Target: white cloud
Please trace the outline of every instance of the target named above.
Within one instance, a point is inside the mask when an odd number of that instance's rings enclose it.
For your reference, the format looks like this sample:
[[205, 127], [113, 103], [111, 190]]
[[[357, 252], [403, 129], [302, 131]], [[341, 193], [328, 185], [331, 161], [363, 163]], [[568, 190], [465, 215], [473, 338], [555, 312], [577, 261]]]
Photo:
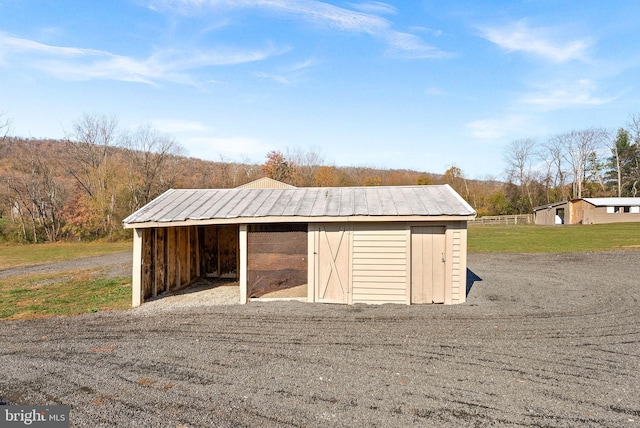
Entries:
[[44, 44], [30, 40], [11, 36], [4, 32], [0, 32], [0, 55], [7, 55], [13, 53], [26, 53], [31, 52], [55, 56], [68, 58], [92, 56], [107, 56], [110, 55], [106, 52], [90, 49], [54, 46]]
[[527, 121], [526, 117], [519, 115], [509, 115], [502, 118], [483, 119], [474, 121], [467, 124], [466, 127], [470, 132], [471, 136], [477, 139], [488, 140], [496, 140], [511, 134], [520, 134], [525, 126]]
[[300, 76], [307, 72], [307, 70], [314, 66], [317, 62], [311, 59], [293, 64], [289, 67], [286, 67], [276, 73], [264, 72], [255, 72], [254, 76], [264, 79], [271, 80], [277, 83], [285, 85], [291, 84], [296, 82]]
[[370, 2], [356, 3], [350, 3], [350, 6], [362, 12], [373, 14], [397, 14], [397, 9], [393, 6], [389, 4], [377, 1], [368, 1]]
[[591, 106], [607, 104], [613, 101], [616, 97], [599, 97], [593, 94], [597, 91], [597, 85], [589, 79], [583, 79], [573, 82], [567, 82], [555, 83], [553, 87], [548, 87], [537, 93], [528, 94], [521, 98], [522, 103], [536, 106], [548, 110], [553, 110], [576, 106]]
[[495, 44], [510, 52], [520, 51], [535, 55], [559, 63], [575, 60], [586, 60], [587, 51], [591, 44], [589, 39], [557, 40], [557, 31], [549, 28], [537, 27], [539, 28], [530, 27], [525, 20], [522, 20], [503, 27], [488, 27], [480, 28], [483, 37]]
[[417, 36], [411, 34], [394, 31], [386, 34], [385, 36], [390, 46], [390, 53], [404, 57], [415, 58], [443, 58], [453, 56], [453, 54], [445, 52], [425, 43], [422, 39]]
[[274, 74], [263, 72], [257, 72], [253, 74], [255, 75], [255, 76], [262, 79], [271, 80], [277, 83], [284, 84], [286, 84], [285, 85], [290, 83], [290, 79], [287, 77], [283, 75]]
[[394, 30], [390, 21], [386, 19], [373, 14], [384, 10], [388, 13], [395, 10], [392, 6], [379, 2], [370, 2], [357, 5], [361, 11], [347, 9], [320, 1], [312, 0], [152, 0], [150, 8], [160, 11], [164, 10], [187, 15], [191, 14], [202, 13], [203, 9], [216, 10], [222, 8], [229, 10], [255, 8], [261, 9], [298, 18], [304, 21], [345, 31], [359, 33], [364, 33], [379, 38], [389, 44], [391, 54], [403, 53], [403, 57], [418, 58], [435, 58], [444, 57], [450, 55], [435, 47], [428, 45], [417, 36]]
[[190, 84], [195, 84], [187, 72], [203, 67], [229, 65], [260, 61], [282, 53], [286, 50], [276, 49], [271, 44], [262, 49], [248, 50], [241, 50], [226, 48], [205, 51], [197, 49], [185, 50], [159, 50], [148, 57], [141, 59], [119, 55], [99, 50], [49, 45], [0, 33], [0, 58], [12, 58], [11, 62], [4, 60], [5, 65], [36, 68], [62, 79], [71, 80], [88, 80], [97, 79], [125, 81], [155, 84], [162, 80]]

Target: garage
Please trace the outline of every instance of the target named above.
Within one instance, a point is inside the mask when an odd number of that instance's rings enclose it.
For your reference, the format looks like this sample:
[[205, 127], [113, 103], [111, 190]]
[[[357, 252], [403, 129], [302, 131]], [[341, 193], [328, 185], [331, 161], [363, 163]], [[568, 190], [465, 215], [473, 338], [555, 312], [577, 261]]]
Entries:
[[133, 306], [139, 306], [147, 299], [187, 287], [200, 278], [236, 278], [240, 289], [240, 303], [247, 303], [279, 291], [295, 289], [306, 302], [349, 304], [362, 303], [372, 304], [391, 303], [406, 304], [459, 304], [466, 300], [466, 252], [467, 222], [475, 217], [475, 211], [448, 185], [431, 186], [393, 186], [314, 188], [275, 187], [263, 188], [248, 186], [232, 189], [171, 189], [125, 219], [123, 225], [134, 230]]

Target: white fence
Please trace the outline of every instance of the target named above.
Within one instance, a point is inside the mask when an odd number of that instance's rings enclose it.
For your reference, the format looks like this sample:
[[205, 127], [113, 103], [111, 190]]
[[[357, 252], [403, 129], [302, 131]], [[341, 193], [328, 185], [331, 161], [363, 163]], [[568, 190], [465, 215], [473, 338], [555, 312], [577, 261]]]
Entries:
[[522, 214], [520, 215], [512, 215], [490, 216], [477, 217], [474, 221], [469, 221], [469, 225], [516, 225], [533, 224], [533, 214]]

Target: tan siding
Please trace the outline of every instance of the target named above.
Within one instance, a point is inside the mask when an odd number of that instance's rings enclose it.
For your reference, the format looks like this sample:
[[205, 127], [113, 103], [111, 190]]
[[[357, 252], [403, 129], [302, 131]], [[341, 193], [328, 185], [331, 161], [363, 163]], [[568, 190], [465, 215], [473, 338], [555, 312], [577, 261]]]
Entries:
[[596, 207], [594, 210], [595, 223], [598, 224], [612, 223], [631, 222], [640, 222], [640, 213], [627, 213], [621, 212], [607, 213], [607, 207]]
[[[452, 250], [451, 267], [452, 271], [451, 292], [451, 301], [455, 302], [459, 301], [460, 294], [463, 275], [461, 271], [461, 236], [462, 234], [460, 230], [453, 230], [452, 235]], [[466, 271], [464, 276], [466, 277]]]
[[352, 303], [407, 303], [407, 233], [404, 226], [394, 226], [378, 225], [373, 227], [364, 227], [356, 228], [353, 233], [352, 294]]

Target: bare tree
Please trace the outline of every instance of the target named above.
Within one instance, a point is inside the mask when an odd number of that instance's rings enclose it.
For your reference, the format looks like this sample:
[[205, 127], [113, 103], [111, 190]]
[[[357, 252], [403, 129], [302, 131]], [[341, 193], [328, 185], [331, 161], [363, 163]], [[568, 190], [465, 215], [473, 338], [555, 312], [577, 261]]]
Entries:
[[65, 166], [66, 170], [75, 180], [85, 197], [90, 216], [86, 220], [87, 226], [91, 227], [96, 235], [105, 234], [111, 238], [116, 226], [115, 214], [117, 193], [116, 184], [117, 171], [112, 160], [113, 148], [119, 145], [117, 130], [117, 119], [113, 117], [85, 114], [73, 124], [72, 132], [68, 135], [65, 146], [69, 161]]
[[588, 167], [593, 164], [594, 155], [601, 149], [608, 137], [607, 132], [600, 128], [591, 128], [579, 131], [573, 131], [569, 133], [557, 136], [562, 142], [564, 146], [564, 158], [569, 164], [571, 168], [573, 177], [572, 194], [573, 198], [582, 198], [585, 183], [590, 172]]
[[528, 138], [512, 141], [507, 147], [504, 156], [507, 166], [506, 172], [509, 181], [520, 187], [520, 194], [523, 199], [522, 203], [518, 203], [520, 212], [530, 212], [533, 206], [533, 199], [531, 185], [535, 177], [532, 165], [535, 158], [537, 144], [535, 140]]
[[630, 187], [630, 194], [635, 198], [640, 192], [640, 118], [640, 114], [633, 114], [630, 119], [628, 125], [631, 141], [631, 145], [633, 153], [631, 162], [629, 175]]
[[295, 171], [295, 176], [294, 180], [296, 185], [302, 187], [310, 187], [314, 185], [315, 176], [318, 170], [323, 165], [324, 160], [317, 150], [313, 149], [306, 151], [298, 147], [294, 149], [287, 149], [286, 158], [296, 166]]
[[35, 141], [26, 140], [14, 145], [14, 154], [9, 165], [10, 171], [5, 180], [7, 195], [12, 209], [12, 213], [19, 223], [24, 241], [30, 239], [35, 243], [43, 239], [53, 242], [59, 239], [63, 224], [60, 214], [65, 201], [65, 190], [53, 170], [51, 163], [44, 158]]
[[131, 198], [130, 203], [130, 210], [134, 211], [146, 204], [163, 192], [171, 188], [180, 172], [178, 158], [184, 153], [184, 148], [172, 137], [154, 130], [149, 124], [141, 126], [135, 133], [123, 137], [123, 146], [130, 150], [127, 154], [129, 162], [128, 186]]
[[4, 142], [10, 131], [11, 127], [11, 123], [10, 119], [6, 117], [6, 113], [4, 112], [0, 112], [0, 144]]
[[560, 135], [556, 135], [551, 137], [543, 147], [543, 152], [541, 156], [546, 164], [548, 165], [548, 171], [551, 175], [552, 187], [557, 190], [555, 197], [548, 196], [547, 203], [556, 202], [559, 200], [566, 200], [568, 197], [565, 184], [568, 173], [566, 170], [564, 158], [564, 142]]

